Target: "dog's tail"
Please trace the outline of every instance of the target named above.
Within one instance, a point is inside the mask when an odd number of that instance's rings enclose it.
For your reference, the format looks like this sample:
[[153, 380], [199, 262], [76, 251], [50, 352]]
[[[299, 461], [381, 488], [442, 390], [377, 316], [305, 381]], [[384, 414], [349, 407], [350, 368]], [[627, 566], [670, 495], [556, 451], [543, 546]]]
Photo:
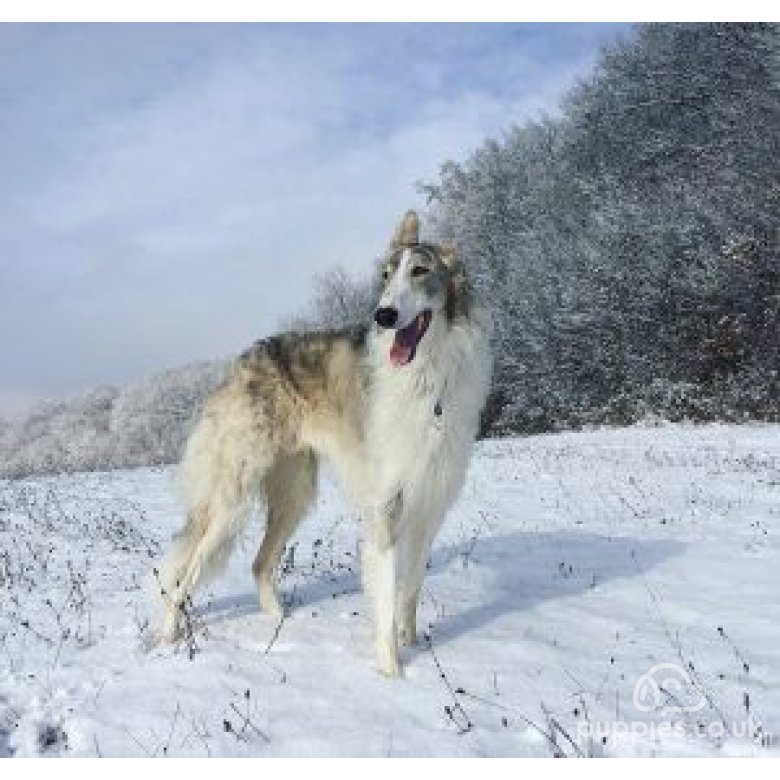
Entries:
[[173, 547], [158, 573], [159, 586], [168, 610], [164, 638], [171, 639], [175, 636], [179, 613], [187, 598], [200, 583], [219, 572], [226, 562], [237, 538], [247, 521], [251, 506], [273, 457], [269, 444], [248, 433], [259, 429], [245, 400], [228, 386], [218, 391], [210, 398], [203, 415], [188, 440], [179, 473], [180, 484], [187, 513], [187, 522], [182, 530], [174, 539]]

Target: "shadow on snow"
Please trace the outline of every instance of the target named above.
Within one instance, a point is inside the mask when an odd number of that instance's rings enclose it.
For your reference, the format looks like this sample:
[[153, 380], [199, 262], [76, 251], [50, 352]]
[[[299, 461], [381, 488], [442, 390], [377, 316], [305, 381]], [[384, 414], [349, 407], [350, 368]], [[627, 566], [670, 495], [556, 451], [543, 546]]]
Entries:
[[[666, 559], [681, 554], [686, 545], [678, 541], [602, 535], [569, 531], [517, 532], [435, 547], [429, 565], [423, 590], [446, 608], [444, 615], [436, 620], [435, 633], [437, 644], [449, 642], [510, 613], [529, 611], [541, 603], [578, 595], [612, 580], [640, 576]], [[336, 572], [306, 572], [306, 580], [290, 585], [290, 578], [282, 582], [280, 592], [291, 611], [360, 591], [360, 572], [343, 570]], [[215, 598], [196, 610], [212, 624], [260, 612], [253, 590], [240, 596]]]

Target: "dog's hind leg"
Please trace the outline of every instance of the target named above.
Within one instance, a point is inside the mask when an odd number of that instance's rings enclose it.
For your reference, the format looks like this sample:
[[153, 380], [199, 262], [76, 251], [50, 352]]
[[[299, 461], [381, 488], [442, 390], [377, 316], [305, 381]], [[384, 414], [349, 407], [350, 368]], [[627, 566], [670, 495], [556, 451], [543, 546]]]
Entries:
[[185, 573], [196, 550], [208, 528], [209, 521], [207, 509], [190, 511], [185, 527], [176, 535], [173, 548], [162, 565], [160, 572], [155, 572], [157, 576], [162, 598], [167, 605], [160, 638], [166, 642], [172, 642], [177, 638], [182, 609], [183, 597], [178, 593]]
[[258, 599], [264, 612], [279, 617], [284, 613], [278, 598], [275, 582], [275, 571], [286, 544], [316, 497], [317, 461], [311, 449], [290, 455], [278, 455], [265, 477], [264, 483], [267, 506], [267, 519], [264, 539], [252, 565], [252, 571], [257, 585]]
[[234, 489], [215, 495], [210, 503], [193, 514], [178, 541], [175, 549], [165, 567], [161, 580], [167, 607], [161, 638], [168, 641], [174, 640], [178, 634], [185, 604], [199, 583], [221, 569], [229, 556], [236, 538], [246, 521], [251, 506], [251, 497], [245, 489]]
[[263, 436], [248, 436], [247, 432], [253, 429], [250, 411], [242, 395], [226, 391], [212, 398], [206, 413], [196, 427], [188, 442], [180, 473], [185, 502], [188, 509], [188, 522], [176, 539], [174, 547], [162, 567], [159, 578], [166, 611], [160, 639], [172, 642], [177, 636], [184, 613], [184, 606], [198, 584], [208, 576], [216, 573], [227, 560], [235, 539], [245, 524], [252, 504], [264, 476], [273, 460], [273, 449]]

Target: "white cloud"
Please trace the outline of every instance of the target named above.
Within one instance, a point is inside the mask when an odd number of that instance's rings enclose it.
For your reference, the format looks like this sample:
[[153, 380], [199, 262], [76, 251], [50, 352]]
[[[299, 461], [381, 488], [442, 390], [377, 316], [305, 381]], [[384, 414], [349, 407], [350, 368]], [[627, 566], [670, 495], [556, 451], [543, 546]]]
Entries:
[[[0, 342], [11, 376], [45, 394], [74, 391], [95, 383], [116, 382], [187, 360], [221, 356], [272, 329], [306, 302], [312, 273], [338, 263], [356, 269], [367, 266], [383, 247], [401, 210], [420, 203], [413, 183], [433, 176], [443, 160], [462, 157], [485, 137], [544, 109], [553, 109], [563, 90], [594, 54], [592, 44], [556, 56], [509, 47], [505, 38], [469, 28], [416, 29], [407, 35], [351, 28], [326, 30], [287, 28], [249, 37], [243, 28], [217, 45], [201, 30], [196, 35], [206, 50], [196, 67], [140, 73], [121, 87], [133, 99], [97, 98], [88, 74], [71, 84], [82, 115], [61, 130], [69, 145], [57, 153], [50, 178], [37, 171], [15, 199], [17, 213], [5, 239], [14, 250], [0, 270], [23, 293], [6, 302], [0, 314]], [[12, 333], [30, 334], [22, 351]], [[11, 200], [0, 184], [0, 204]], [[9, 398], [15, 383], [2, 381]], [[81, 52], [89, 75], [90, 57]]]

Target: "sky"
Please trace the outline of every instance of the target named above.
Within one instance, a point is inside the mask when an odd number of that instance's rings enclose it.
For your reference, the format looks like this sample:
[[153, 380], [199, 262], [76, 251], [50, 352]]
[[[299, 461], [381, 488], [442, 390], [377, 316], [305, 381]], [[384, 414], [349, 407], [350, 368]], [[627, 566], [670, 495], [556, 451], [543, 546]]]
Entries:
[[301, 312], [311, 296], [313, 276], [339, 264], [354, 274], [369, 272], [403, 211], [424, 205], [416, 183], [433, 180], [443, 161], [462, 160], [485, 140], [527, 120], [555, 114], [561, 97], [588, 71], [602, 46], [631, 32], [626, 25], [589, 24], [177, 25], [1, 25], [0, 30], [0, 416], [21, 412], [36, 400], [74, 395], [99, 385], [120, 385], [176, 365], [231, 356]]

